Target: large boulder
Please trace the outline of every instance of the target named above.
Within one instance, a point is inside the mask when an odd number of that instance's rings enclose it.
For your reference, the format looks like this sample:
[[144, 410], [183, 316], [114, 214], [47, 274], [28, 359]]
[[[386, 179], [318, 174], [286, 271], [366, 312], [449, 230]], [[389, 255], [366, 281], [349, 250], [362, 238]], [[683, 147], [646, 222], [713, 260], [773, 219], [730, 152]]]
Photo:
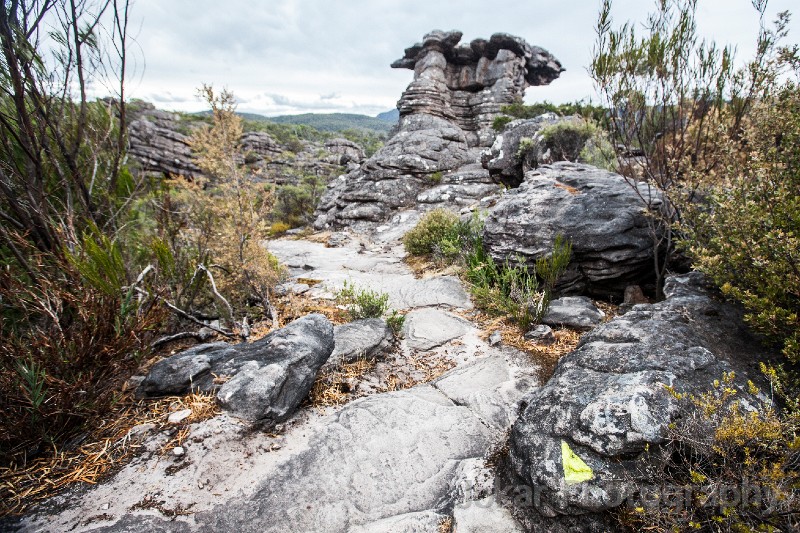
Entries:
[[[533, 119], [513, 121], [506, 125], [502, 133], [496, 137], [491, 147], [482, 154], [481, 160], [483, 165], [489, 172], [493, 180], [508, 187], [518, 187], [523, 181], [525, 172], [548, 162], [548, 153], [541, 134], [541, 130], [562, 120], [553, 113], [545, 113]], [[528, 150], [519, 149], [524, 138], [531, 144]]]
[[392, 64], [392, 68], [406, 68], [414, 70], [414, 78], [397, 104], [400, 116], [397, 134], [359, 168], [332, 182], [317, 208], [315, 226], [320, 229], [345, 225], [356, 226], [387, 221], [397, 209], [412, 207], [419, 202], [430, 208], [474, 203], [497, 190], [487, 171], [480, 167], [481, 147], [490, 147], [495, 134], [491, 126], [501, 107], [521, 99], [527, 86], [548, 84], [559, 76], [562, 69], [557, 59], [543, 49], [530, 46], [521, 38], [497, 33], [488, 40], [480, 39], [460, 46], [461, 32], [435, 30], [424, 37], [423, 42], [406, 49], [404, 57]]
[[[738, 310], [716, 298], [698, 273], [668, 278], [665, 286], [666, 300], [656, 304], [642, 304], [585, 335], [576, 350], [560, 360], [553, 376], [545, 386], [532, 392], [524, 401], [527, 405], [515, 423], [510, 438], [509, 475], [513, 484], [534, 488], [536, 496], [532, 502], [539, 514], [528, 516], [533, 523], [541, 523], [543, 517], [561, 517], [600, 512], [621, 505], [630, 494], [633, 483], [658, 485], [670, 451], [665, 428], [685, 409], [674, 393], [700, 393], [710, 390], [725, 372], [736, 371], [736, 380], [730, 385], [739, 391], [736, 397], [746, 410], [766, 399], [748, 393], [747, 375], [757, 375], [750, 366], [764, 349], [746, 332]], [[570, 477], [562, 465], [575, 454], [591, 470], [586, 477]]]
[[157, 362], [141, 384], [138, 393], [150, 397], [187, 394], [192, 391], [215, 392], [221, 405], [239, 416], [268, 425], [280, 422], [288, 418], [305, 398], [310, 390], [321, 366], [327, 361], [334, 348], [333, 326], [323, 315], [312, 314], [299, 319], [253, 343], [233, 345], [223, 342], [200, 345]]
[[630, 183], [623, 176], [583, 164], [559, 162], [527, 172], [520, 187], [508, 191], [491, 211], [485, 222], [484, 245], [495, 260], [504, 261], [508, 258], [522, 257], [531, 267], [540, 258], [550, 255], [557, 235], [563, 235], [571, 242], [573, 254], [569, 267], [556, 286], [562, 294], [588, 293], [600, 297], [613, 297], [621, 300], [626, 287], [633, 284], [652, 285], [654, 276], [654, 236], [660, 231], [658, 224], [662, 201], [656, 190], [641, 183]]

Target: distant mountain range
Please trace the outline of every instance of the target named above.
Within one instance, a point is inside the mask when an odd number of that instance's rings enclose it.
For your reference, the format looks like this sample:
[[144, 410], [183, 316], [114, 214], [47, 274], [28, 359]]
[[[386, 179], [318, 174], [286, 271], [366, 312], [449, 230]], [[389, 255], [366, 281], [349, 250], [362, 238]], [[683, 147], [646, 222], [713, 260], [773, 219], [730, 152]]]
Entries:
[[253, 121], [268, 122], [283, 124], [297, 124], [309, 126], [321, 131], [338, 132], [349, 129], [364, 130], [380, 133], [388, 133], [396, 123], [399, 117], [398, 111], [394, 110], [379, 114], [377, 117], [356, 114], [338, 113], [321, 114], [311, 113], [271, 117], [250, 113], [239, 113], [242, 118]]

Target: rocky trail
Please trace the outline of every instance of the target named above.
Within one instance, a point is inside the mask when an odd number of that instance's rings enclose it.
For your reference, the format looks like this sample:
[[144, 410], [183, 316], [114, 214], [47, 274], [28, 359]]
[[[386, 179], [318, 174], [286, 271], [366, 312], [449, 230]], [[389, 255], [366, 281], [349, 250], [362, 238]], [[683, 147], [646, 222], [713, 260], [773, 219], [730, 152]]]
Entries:
[[191, 426], [180, 455], [157, 453], [167, 436], [145, 429], [144, 452], [106, 483], [54, 498], [45, 508], [21, 521], [20, 530], [31, 531], [429, 531], [436, 532], [454, 519], [458, 531], [483, 531], [481, 524], [490, 519], [495, 531], [517, 531], [512, 515], [493, 501], [493, 474], [485, 460], [495, 446], [500, 446], [516, 415], [518, 401], [539, 384], [538, 369], [527, 354], [509, 347], [491, 346], [482, 340], [479, 329], [463, 317], [473, 305], [457, 277], [445, 276], [417, 279], [401, 260], [402, 247], [396, 239], [405, 225], [400, 223], [374, 241], [356, 234], [336, 234], [345, 243], [336, 248], [301, 239], [271, 241], [267, 247], [288, 266], [294, 279], [287, 290], [303, 291], [312, 298], [327, 299], [346, 282], [390, 294], [390, 306], [407, 312], [403, 338], [393, 357], [447, 360], [453, 369], [432, 381], [403, 390], [370, 394], [346, 405], [321, 412], [315, 407], [305, 407], [271, 432], [249, 430], [247, 423], [226, 413]]

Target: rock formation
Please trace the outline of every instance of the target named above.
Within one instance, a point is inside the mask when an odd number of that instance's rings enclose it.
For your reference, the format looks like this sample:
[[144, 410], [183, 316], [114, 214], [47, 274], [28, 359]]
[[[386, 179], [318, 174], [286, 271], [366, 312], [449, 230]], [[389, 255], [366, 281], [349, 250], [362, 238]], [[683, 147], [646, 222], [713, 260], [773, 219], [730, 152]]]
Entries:
[[187, 135], [178, 131], [179, 115], [155, 109], [154, 105], [147, 103], [140, 103], [133, 109], [132, 118], [128, 126], [129, 142], [129, 155], [144, 171], [168, 175], [191, 177], [201, 174], [200, 169], [194, 163]]
[[[667, 299], [659, 303], [636, 305], [627, 313], [597, 328], [583, 337], [577, 349], [560, 360], [553, 376], [545, 386], [532, 392], [525, 400], [526, 406], [514, 425], [510, 440], [510, 482], [538, 488], [537, 497], [532, 503], [543, 517], [573, 516], [599, 512], [622, 504], [634, 482], [657, 485], [661, 483], [659, 472], [671, 451], [666, 447], [666, 428], [681, 412], [681, 402], [665, 388], [670, 385], [677, 392], [701, 393], [710, 390], [723, 373], [735, 370], [737, 378], [731, 385], [739, 390], [737, 397], [743, 409], [750, 409], [763, 400], [750, 394], [746, 376], [758, 375], [750, 366], [764, 349], [746, 332], [738, 310], [716, 298], [699, 273], [668, 278], [664, 289]], [[562, 465], [564, 443], [592, 470], [591, 479], [566, 481]], [[541, 526], [541, 531], [562, 531], [553, 526], [544, 528], [541, 516], [534, 514], [530, 519]], [[591, 517], [582, 517], [581, 525], [591, 524]]]
[[250, 344], [231, 345], [223, 342], [200, 345], [162, 360], [155, 364], [139, 388], [139, 393], [148, 396], [181, 395], [193, 391], [216, 392], [220, 405], [244, 418], [271, 425], [282, 421], [289, 417], [306, 397], [321, 366], [327, 361], [334, 348], [334, 333], [332, 324], [322, 315], [310, 314]]
[[[278, 185], [293, 184], [303, 175], [329, 176], [338, 174], [345, 168], [351, 169], [365, 160], [363, 149], [356, 144], [345, 139], [332, 139], [323, 143], [303, 141], [291, 147], [282, 145], [266, 132], [252, 131], [243, 133], [240, 141], [243, 158], [240, 163], [244, 165], [251, 178], [256, 180], [267, 178]], [[134, 165], [142, 171], [160, 176], [183, 176], [189, 178], [202, 175], [202, 170], [194, 163], [194, 156], [189, 144], [189, 135], [197, 123], [184, 120], [179, 114], [158, 110], [151, 103], [137, 102], [131, 109], [131, 119], [129, 123], [129, 154]]]
[[444, 32], [436, 30], [426, 35], [422, 42], [407, 49], [403, 58], [394, 62], [391, 67], [414, 69], [414, 78], [398, 102], [400, 117], [398, 133], [358, 169], [331, 183], [317, 210], [316, 228], [386, 221], [394, 210], [420, 203], [426, 206], [441, 204], [457, 207], [469, 206], [499, 190], [480, 164], [481, 148], [490, 146], [495, 136], [491, 126], [502, 105], [521, 100], [527, 86], [548, 84], [560, 75], [562, 65], [546, 50], [528, 45], [523, 39], [505, 34], [495, 34], [489, 40], [477, 39], [468, 44], [458, 45], [462, 35], [459, 31]]
[[521, 186], [506, 193], [491, 211], [485, 222], [484, 247], [498, 262], [517, 255], [533, 266], [536, 260], [551, 253], [556, 236], [561, 234], [572, 243], [572, 261], [556, 287], [561, 293], [574, 294], [587, 293], [621, 300], [627, 286], [652, 282], [654, 267], [653, 219], [647, 210], [658, 210], [662, 203], [656, 191], [641, 183], [635, 188], [620, 175], [586, 165], [566, 162], [559, 162], [527, 172]]

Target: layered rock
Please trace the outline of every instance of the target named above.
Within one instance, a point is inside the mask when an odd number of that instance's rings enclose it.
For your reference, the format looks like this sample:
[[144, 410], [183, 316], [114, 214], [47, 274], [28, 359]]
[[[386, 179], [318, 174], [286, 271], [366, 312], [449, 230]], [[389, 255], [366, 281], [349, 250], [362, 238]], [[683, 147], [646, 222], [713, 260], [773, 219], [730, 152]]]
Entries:
[[334, 350], [334, 334], [332, 325], [324, 316], [311, 314], [299, 319], [259, 340], [249, 344], [232, 345], [223, 342], [200, 345], [160, 361], [154, 365], [139, 388], [140, 395], [149, 396], [182, 395], [193, 391], [216, 392], [221, 405], [239, 416], [270, 425], [287, 419], [308, 394], [319, 370]]
[[404, 57], [394, 62], [391, 67], [414, 69], [414, 78], [398, 102], [400, 116], [398, 133], [358, 169], [331, 183], [317, 210], [316, 228], [386, 221], [395, 210], [422, 203], [424, 209], [434, 206], [466, 207], [500, 190], [480, 164], [481, 148], [490, 146], [494, 138], [492, 123], [502, 105], [521, 100], [527, 86], [547, 84], [557, 78], [562, 70], [560, 63], [544, 49], [530, 46], [522, 39], [505, 34], [495, 34], [489, 40], [477, 39], [468, 44], [459, 45], [462, 34], [457, 31], [445, 32], [436, 30], [426, 35], [422, 42], [406, 49]]
[[504, 262], [506, 258], [521, 257], [532, 267], [536, 260], [551, 254], [556, 237], [561, 234], [572, 243], [572, 258], [567, 271], [558, 282], [557, 290], [567, 294], [587, 293], [621, 300], [627, 285], [652, 285], [654, 274], [654, 231], [659, 231], [653, 216], [661, 208], [662, 202], [656, 191], [645, 184], [631, 184], [622, 176], [583, 164], [559, 162], [527, 172], [520, 187], [508, 191], [492, 210], [485, 222], [484, 245], [493, 258]]
[[[552, 113], [546, 113], [533, 119], [513, 121], [506, 125], [502, 133], [496, 137], [490, 149], [483, 152], [482, 157], [482, 164], [489, 172], [493, 180], [508, 187], [514, 188], [519, 186], [524, 179], [524, 173], [550, 161], [548, 152], [542, 141], [541, 130], [547, 126], [554, 124], [562, 120]], [[520, 150], [523, 139], [527, 139], [530, 144], [528, 149]]]
[[[560, 517], [597, 512], [620, 506], [630, 494], [634, 483], [660, 485], [661, 472], [670, 454], [666, 429], [691, 403], [683, 403], [667, 387], [679, 393], [701, 393], [712, 389], [715, 380], [720, 380], [725, 372], [736, 371], [736, 380], [727, 386], [736, 388], [741, 409], [748, 410], [764, 400], [749, 393], [747, 375], [758, 375], [749, 366], [764, 349], [746, 332], [739, 312], [730, 305], [718, 300], [698, 273], [668, 278], [665, 286], [666, 300], [656, 304], [635, 305], [628, 313], [600, 326], [582, 338], [577, 349], [560, 360], [552, 378], [545, 386], [532, 392], [525, 400], [526, 406], [514, 425], [510, 440], [510, 482], [537, 489], [532, 503], [544, 517]], [[565, 446], [591, 469], [583, 479], [568, 479], [563, 466]], [[561, 531], [554, 526], [542, 527], [542, 516], [534, 514], [528, 518], [539, 525], [541, 531]], [[584, 526], [592, 520], [581, 520]]]
[[[332, 139], [323, 143], [303, 141], [287, 146], [278, 142], [266, 132], [244, 132], [240, 140], [242, 158], [240, 162], [252, 180], [267, 179], [271, 182], [279, 185], [295, 183], [301, 175], [313, 175], [323, 177], [340, 174], [349, 164], [351, 170], [364, 161], [364, 151], [359, 145], [345, 139]], [[189, 142], [191, 132], [198, 124], [183, 120], [179, 114], [158, 110], [151, 103], [140, 102], [131, 108], [131, 119], [129, 123], [129, 154], [133, 163], [145, 172], [165, 176], [182, 176], [191, 178], [203, 175], [202, 170], [197, 166]]]
[[194, 162], [187, 135], [179, 131], [179, 115], [155, 109], [154, 105], [147, 103], [141, 103], [137, 107], [128, 126], [129, 142], [129, 154], [134, 161], [138, 163], [142, 170], [149, 172], [190, 177], [200, 175], [201, 171]]

